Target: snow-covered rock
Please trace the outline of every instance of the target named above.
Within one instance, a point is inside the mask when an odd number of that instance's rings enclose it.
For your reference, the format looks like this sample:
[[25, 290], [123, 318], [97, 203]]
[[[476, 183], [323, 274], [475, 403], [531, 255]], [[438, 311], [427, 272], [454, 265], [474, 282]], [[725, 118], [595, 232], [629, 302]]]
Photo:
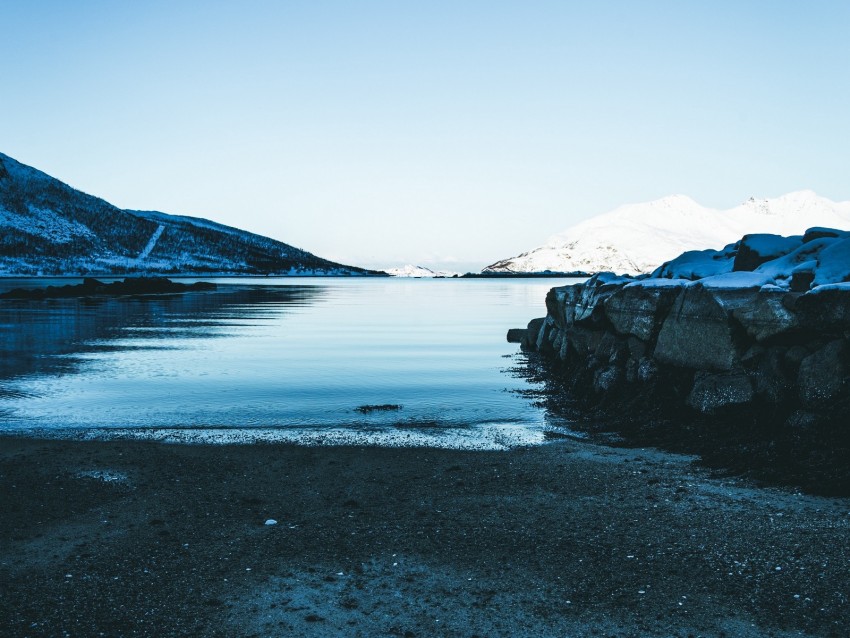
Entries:
[[[684, 195], [674, 195], [651, 202], [624, 206], [584, 221], [551, 238], [543, 246], [488, 266], [483, 272], [538, 272], [546, 270], [558, 272], [591, 272], [610, 271], [629, 274], [647, 273], [684, 252], [729, 245], [745, 235], [766, 234], [786, 236], [799, 235], [812, 226], [850, 228], [850, 202], [834, 202], [805, 189], [772, 199], [750, 199], [738, 206], [725, 210], [706, 208]], [[769, 252], [769, 238], [756, 239], [757, 248]]]
[[850, 233], [835, 229], [818, 228], [808, 230], [805, 235], [788, 237], [768, 235], [749, 235], [719, 251], [711, 250], [689, 251], [663, 264], [642, 281], [643, 285], [656, 285], [666, 279], [677, 280], [683, 279], [697, 281], [704, 287], [750, 288], [773, 285], [803, 293], [813, 287], [850, 281]]
[[733, 271], [750, 271], [764, 263], [789, 253], [801, 246], [803, 242], [803, 236], [785, 237], [773, 234], [752, 234], [744, 236], [736, 245], [736, 253], [733, 265]]
[[650, 279], [667, 278], [696, 280], [706, 277], [716, 276], [731, 272], [734, 266], [735, 249], [734, 245], [730, 244], [720, 251], [708, 249], [687, 251], [674, 259], [659, 266], [651, 275]]

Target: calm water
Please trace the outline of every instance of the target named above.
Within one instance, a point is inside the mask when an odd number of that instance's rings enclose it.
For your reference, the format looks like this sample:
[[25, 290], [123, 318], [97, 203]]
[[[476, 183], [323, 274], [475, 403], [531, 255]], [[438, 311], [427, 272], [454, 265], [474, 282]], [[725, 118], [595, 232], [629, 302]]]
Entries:
[[[297, 440], [315, 444], [366, 440], [388, 445], [411, 444], [493, 447], [538, 441], [547, 425], [543, 412], [515, 391], [530, 387], [508, 371], [519, 363], [516, 345], [505, 342], [506, 331], [545, 313], [544, 298], [549, 288], [566, 280], [287, 279], [220, 279], [218, 291], [160, 297], [88, 300], [0, 301], [0, 430], [58, 435], [151, 437], [172, 440]], [[358, 406], [400, 404], [401, 410], [360, 412]], [[1, 290], [36, 282], [0, 281]]]

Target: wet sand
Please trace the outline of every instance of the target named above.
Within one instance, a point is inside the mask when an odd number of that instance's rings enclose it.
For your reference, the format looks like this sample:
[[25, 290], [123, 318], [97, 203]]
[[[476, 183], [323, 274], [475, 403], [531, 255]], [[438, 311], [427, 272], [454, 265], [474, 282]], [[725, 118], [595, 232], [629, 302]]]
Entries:
[[713, 476], [686, 457], [651, 450], [611, 448], [573, 439], [501, 452], [345, 447], [301, 447], [285, 444], [218, 446], [129, 441], [44, 441], [0, 437], [0, 636], [489, 636], [850, 636], [850, 500], [807, 496], [790, 489], [758, 488], [741, 480]]

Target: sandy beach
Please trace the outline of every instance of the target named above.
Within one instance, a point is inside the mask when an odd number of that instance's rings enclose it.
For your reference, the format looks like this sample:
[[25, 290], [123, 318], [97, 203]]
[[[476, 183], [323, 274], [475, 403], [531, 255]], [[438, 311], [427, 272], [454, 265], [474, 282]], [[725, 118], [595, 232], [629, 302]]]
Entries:
[[0, 438], [0, 633], [4, 636], [603, 636], [839, 636], [850, 635], [850, 500], [809, 496], [787, 488], [759, 488], [738, 479], [715, 477], [687, 457], [650, 450], [614, 448], [572, 439], [501, 452], [279, 445], [205, 446], [140, 442], [52, 441]]

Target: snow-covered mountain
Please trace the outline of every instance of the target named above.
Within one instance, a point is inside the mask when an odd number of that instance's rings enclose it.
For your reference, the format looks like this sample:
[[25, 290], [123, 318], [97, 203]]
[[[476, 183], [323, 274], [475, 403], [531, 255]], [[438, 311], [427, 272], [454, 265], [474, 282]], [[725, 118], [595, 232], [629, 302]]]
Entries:
[[801, 234], [808, 228], [815, 226], [850, 229], [850, 201], [836, 203], [805, 189], [772, 199], [750, 199], [732, 209], [720, 210], [703, 207], [685, 195], [675, 195], [646, 203], [622, 206], [610, 212], [590, 218], [553, 237], [543, 246], [488, 266], [483, 272], [538, 272], [546, 270], [564, 272], [597, 272], [608, 271], [629, 274], [649, 273], [663, 263], [686, 251], [722, 247], [752, 233], [768, 233], [785, 236]]
[[155, 212], [122, 210], [101, 199], [81, 192], [37, 170], [0, 153], [0, 275], [140, 274], [214, 274], [377, 274], [370, 271], [335, 263], [275, 240], [203, 219]]
[[450, 277], [457, 276], [459, 273], [448, 271], [435, 271], [426, 267], [409, 264], [402, 267], [394, 268], [387, 268], [382, 270], [391, 276], [400, 277], [426, 278], [441, 277]]

